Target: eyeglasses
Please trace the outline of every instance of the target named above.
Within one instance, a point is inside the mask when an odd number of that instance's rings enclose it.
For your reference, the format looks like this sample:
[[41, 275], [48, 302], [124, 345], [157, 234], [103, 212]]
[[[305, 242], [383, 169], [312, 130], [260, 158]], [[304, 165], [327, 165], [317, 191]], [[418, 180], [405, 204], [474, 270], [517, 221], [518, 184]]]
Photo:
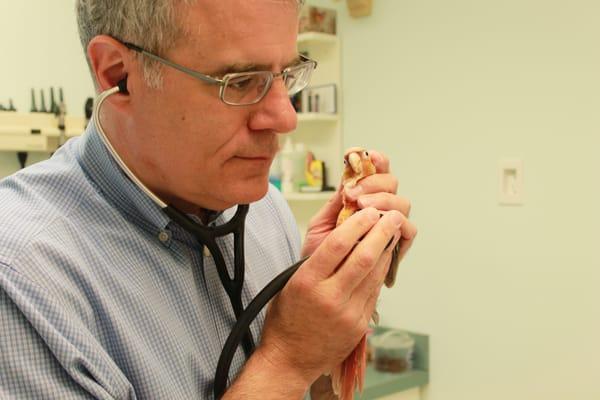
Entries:
[[149, 52], [138, 46], [131, 43], [123, 42], [126, 47], [154, 60], [176, 69], [204, 82], [220, 86], [220, 98], [224, 103], [234, 106], [250, 105], [255, 104], [262, 100], [271, 87], [274, 80], [281, 76], [289, 96], [292, 96], [305, 88], [309, 83], [312, 73], [317, 66], [317, 62], [303, 55], [299, 55], [301, 63], [291, 66], [278, 73], [267, 71], [255, 71], [235, 73], [228, 73], [219, 79], [190, 69]]

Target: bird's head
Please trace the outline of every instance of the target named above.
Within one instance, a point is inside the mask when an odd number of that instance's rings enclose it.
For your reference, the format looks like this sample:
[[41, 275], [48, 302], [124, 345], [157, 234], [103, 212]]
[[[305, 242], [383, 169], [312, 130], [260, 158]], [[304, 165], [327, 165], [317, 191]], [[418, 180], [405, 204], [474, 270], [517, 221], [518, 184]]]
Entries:
[[354, 147], [347, 149], [344, 155], [344, 167], [343, 182], [344, 186], [355, 186], [359, 180], [365, 177], [376, 173], [376, 169], [372, 161], [368, 152], [362, 148], [358, 147]]

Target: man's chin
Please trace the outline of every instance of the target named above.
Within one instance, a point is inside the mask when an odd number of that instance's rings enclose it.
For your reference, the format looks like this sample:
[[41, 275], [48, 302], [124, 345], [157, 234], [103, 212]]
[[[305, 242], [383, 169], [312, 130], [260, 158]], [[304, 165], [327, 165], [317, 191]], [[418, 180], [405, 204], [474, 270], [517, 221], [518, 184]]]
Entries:
[[250, 179], [240, 182], [239, 183], [231, 194], [231, 199], [237, 204], [248, 204], [259, 201], [265, 197], [268, 191], [269, 184], [268, 181], [268, 177], [262, 177], [260, 178]]
[[238, 203], [242, 203], [246, 204], [255, 202], [259, 201], [265, 197], [268, 191], [268, 180], [267, 180], [259, 185], [254, 186], [246, 191], [243, 195], [243, 200]]

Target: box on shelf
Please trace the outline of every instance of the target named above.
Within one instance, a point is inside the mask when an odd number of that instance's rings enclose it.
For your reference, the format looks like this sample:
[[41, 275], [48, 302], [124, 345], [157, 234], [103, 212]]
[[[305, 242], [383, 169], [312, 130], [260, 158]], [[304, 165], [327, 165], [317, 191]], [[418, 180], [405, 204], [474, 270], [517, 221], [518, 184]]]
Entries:
[[299, 24], [299, 33], [308, 32], [321, 32], [335, 35], [337, 31], [337, 26], [336, 22], [337, 18], [337, 14], [336, 10], [311, 6], [306, 6], [302, 8]]
[[337, 103], [336, 84], [326, 84], [324, 85], [312, 86], [308, 87], [291, 97], [292, 104], [296, 112], [301, 113], [315, 113], [336, 114], [337, 110]]
[[347, 0], [347, 5], [349, 12], [351, 16], [356, 18], [361, 17], [370, 16], [372, 12], [373, 0]]

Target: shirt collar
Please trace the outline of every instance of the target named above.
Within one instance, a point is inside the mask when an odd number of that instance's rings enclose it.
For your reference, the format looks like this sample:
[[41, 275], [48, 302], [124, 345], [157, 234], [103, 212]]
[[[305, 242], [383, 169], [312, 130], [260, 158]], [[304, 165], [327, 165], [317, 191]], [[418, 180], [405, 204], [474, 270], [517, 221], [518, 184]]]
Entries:
[[120, 168], [111, 155], [104, 144], [93, 122], [90, 122], [84, 134], [80, 140], [77, 156], [79, 162], [88, 177], [107, 199], [115, 205], [118, 210], [126, 215], [128, 219], [133, 219], [135, 223], [147, 229], [152, 231], [165, 229], [169, 223], [170, 219], [152, 199], [134, 184]]

